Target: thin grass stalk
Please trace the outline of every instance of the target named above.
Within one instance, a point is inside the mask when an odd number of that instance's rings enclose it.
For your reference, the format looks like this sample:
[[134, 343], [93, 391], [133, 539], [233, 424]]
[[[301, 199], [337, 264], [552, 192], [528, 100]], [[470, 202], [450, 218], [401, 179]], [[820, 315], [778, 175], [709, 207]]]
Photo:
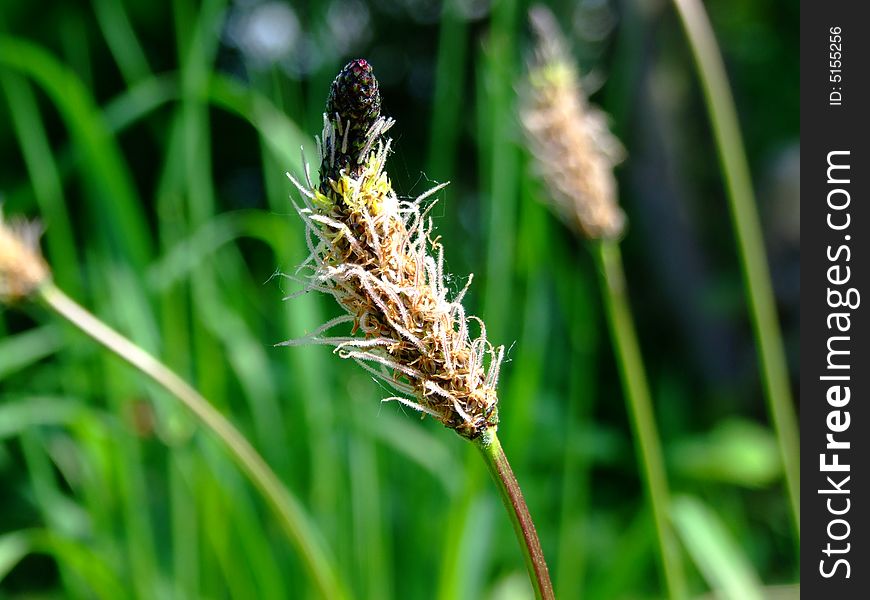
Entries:
[[521, 490], [498, 438], [494, 430], [491, 435], [483, 435], [474, 440], [475, 446], [480, 450], [489, 471], [495, 482], [514, 529], [526, 563], [529, 575], [536, 597], [540, 600], [550, 600], [555, 598], [549, 572], [536, 530]]
[[328, 598], [346, 598], [347, 594], [326, 551], [321, 547], [314, 529], [307, 520], [302, 509], [289, 494], [275, 474], [241, 433], [202, 396], [188, 384], [154, 357], [108, 326], [75, 302], [49, 281], [40, 286], [36, 292], [47, 306], [107, 349], [150, 378], [183, 403], [201, 423], [219, 438], [243, 472], [260, 492], [278, 518], [282, 527], [301, 555], [304, 564], [322, 596]]
[[588, 240], [597, 264], [601, 289], [638, 455], [639, 465], [653, 515], [664, 581], [670, 598], [685, 598], [686, 586], [678, 553], [668, 521], [669, 505], [667, 479], [649, 391], [625, 289], [625, 279], [618, 244], [625, 228], [625, 216], [620, 208], [613, 168], [624, 158], [625, 150], [609, 130], [606, 115], [588, 101], [555, 16], [543, 5], [530, 9], [530, 21], [537, 38], [535, 53], [530, 65], [527, 90], [521, 117], [536, 167], [548, 186], [550, 208], [574, 231]]
[[777, 316], [767, 260], [747, 159], [734, 104], [721, 55], [709, 20], [701, 3], [696, 0], [674, 0], [696, 64], [713, 130], [718, 154], [724, 176], [754, 333], [758, 349], [761, 374], [769, 411], [776, 432], [787, 485], [795, 531], [800, 537], [800, 460], [798, 427], [789, 382], [783, 342]]
[[686, 598], [687, 590], [679, 552], [668, 519], [670, 501], [666, 473], [648, 385], [626, 291], [624, 271], [618, 243], [612, 240], [600, 240], [591, 242], [601, 281], [600, 286], [621, 379], [626, 397], [634, 437], [637, 441], [637, 451], [655, 524], [662, 568], [669, 598]]

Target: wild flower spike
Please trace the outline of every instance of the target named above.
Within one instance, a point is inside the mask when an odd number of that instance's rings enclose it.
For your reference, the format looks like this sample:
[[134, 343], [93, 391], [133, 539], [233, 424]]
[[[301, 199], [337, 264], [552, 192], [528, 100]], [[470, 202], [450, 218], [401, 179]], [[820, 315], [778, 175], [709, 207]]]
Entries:
[[50, 272], [40, 253], [38, 240], [41, 232], [39, 224], [23, 221], [8, 222], [4, 220], [2, 212], [0, 212], [0, 301], [15, 301], [31, 295], [39, 286], [50, 278]]
[[521, 118], [535, 162], [550, 191], [553, 209], [565, 223], [590, 239], [617, 238], [623, 233], [625, 218], [618, 205], [613, 167], [624, 159], [624, 149], [608, 129], [606, 115], [588, 103], [555, 18], [548, 8], [538, 5], [529, 10], [530, 21], [537, 40], [535, 55], [529, 70], [528, 86]]
[[[383, 137], [394, 121], [379, 115], [380, 103], [376, 81], [367, 62], [357, 59], [344, 68], [333, 84], [320, 140], [321, 179], [318, 186], [312, 185], [307, 168], [305, 185], [288, 175], [301, 193], [304, 206], [295, 206], [306, 227], [306, 239], [310, 254], [296, 272], [306, 271], [302, 294], [314, 289], [332, 295], [347, 314], [329, 321], [303, 339], [288, 341], [281, 345], [322, 344], [333, 346], [340, 357], [353, 360], [399, 394], [383, 401], [396, 401], [434, 418], [470, 440], [494, 431], [498, 421], [496, 388], [504, 349], [488, 343], [483, 321], [466, 314], [461, 301], [472, 280], [450, 300], [443, 270], [443, 247], [432, 237], [433, 225], [428, 213], [434, 204], [429, 199], [447, 184], [436, 186], [411, 201], [398, 198], [384, 169], [392, 141]], [[478, 337], [471, 339], [471, 326], [480, 329]], [[346, 329], [340, 334], [329, 333], [339, 326]]]

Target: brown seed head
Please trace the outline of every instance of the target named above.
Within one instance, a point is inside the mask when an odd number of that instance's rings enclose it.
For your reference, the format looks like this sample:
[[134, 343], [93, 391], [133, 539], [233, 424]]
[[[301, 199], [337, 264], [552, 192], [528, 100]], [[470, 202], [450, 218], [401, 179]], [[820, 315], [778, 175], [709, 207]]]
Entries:
[[529, 69], [529, 82], [521, 118], [535, 162], [549, 189], [555, 212], [570, 226], [590, 239], [617, 238], [623, 233], [625, 218], [618, 205], [613, 167], [622, 160], [625, 151], [609, 130], [605, 114], [587, 102], [574, 67], [569, 59], [565, 43], [552, 12], [540, 5], [530, 10], [530, 18], [537, 41], [535, 57]]
[[40, 227], [36, 224], [23, 221], [5, 222], [0, 212], [0, 298], [4, 301], [14, 301], [28, 296], [50, 277], [49, 270], [40, 253], [38, 241], [41, 232]]

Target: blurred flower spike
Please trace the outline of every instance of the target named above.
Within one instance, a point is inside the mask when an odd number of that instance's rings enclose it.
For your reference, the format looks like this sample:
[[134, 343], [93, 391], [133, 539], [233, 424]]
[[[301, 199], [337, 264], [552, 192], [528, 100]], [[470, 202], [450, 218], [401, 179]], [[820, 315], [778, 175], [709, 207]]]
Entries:
[[588, 103], [555, 18], [548, 8], [538, 5], [530, 10], [530, 20], [536, 39], [535, 54], [529, 69], [528, 82], [521, 118], [536, 167], [546, 182], [550, 194], [552, 208], [565, 223], [589, 239], [611, 239], [620, 237], [625, 227], [625, 217], [618, 205], [613, 167], [624, 159], [624, 149], [608, 128], [606, 115]]
[[0, 300], [7, 302], [19, 300], [30, 296], [43, 283], [49, 280], [50, 272], [39, 250], [39, 238], [42, 230], [38, 223], [23, 221], [7, 222], [0, 211]]
[[[322, 135], [318, 140], [321, 163], [320, 186], [313, 185], [307, 165], [305, 185], [288, 175], [301, 194], [304, 206], [295, 206], [306, 227], [306, 238], [310, 254], [296, 272], [305, 273], [303, 294], [314, 289], [332, 295], [347, 314], [329, 321], [303, 339], [290, 341], [282, 345], [315, 343], [333, 346], [340, 357], [356, 361], [364, 369], [398, 393], [383, 401], [396, 401], [434, 418], [469, 440], [494, 432], [498, 421], [496, 388], [504, 350], [488, 342], [483, 321], [466, 314], [461, 302], [471, 280], [450, 300], [443, 270], [443, 248], [433, 236], [433, 224], [428, 214], [435, 202], [430, 199], [447, 184], [438, 185], [413, 200], [399, 200], [384, 169], [392, 141], [384, 136], [395, 121], [380, 115], [380, 97], [371, 66], [362, 59], [350, 62], [335, 79], [329, 97]], [[347, 329], [345, 335], [332, 335], [328, 332], [340, 327]], [[480, 331], [472, 340], [471, 329]]]

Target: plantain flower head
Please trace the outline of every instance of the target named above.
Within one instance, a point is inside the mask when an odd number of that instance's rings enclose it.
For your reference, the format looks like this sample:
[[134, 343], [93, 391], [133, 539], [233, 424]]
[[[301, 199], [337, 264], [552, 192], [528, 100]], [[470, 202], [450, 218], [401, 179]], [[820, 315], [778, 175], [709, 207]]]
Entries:
[[470, 440], [494, 430], [498, 421], [496, 388], [504, 349], [488, 342], [483, 321], [466, 314], [461, 302], [471, 280], [452, 298], [445, 282], [443, 248], [433, 234], [433, 223], [428, 214], [434, 204], [434, 195], [447, 184], [438, 185], [410, 201], [397, 197], [385, 169], [392, 141], [384, 136], [395, 121], [380, 114], [381, 98], [371, 65], [361, 59], [348, 63], [332, 83], [318, 146], [321, 164], [319, 185], [314, 186], [306, 165], [304, 185], [288, 174], [300, 192], [303, 204], [295, 207], [305, 226], [309, 255], [296, 273], [304, 273], [302, 294], [315, 289], [333, 296], [346, 314], [326, 323], [304, 338], [283, 343], [289, 345], [316, 343], [333, 346], [340, 357], [352, 360], [398, 393], [383, 401], [397, 401], [433, 418]]
[[530, 12], [530, 19], [536, 38], [536, 51], [529, 70], [528, 86], [521, 118], [535, 162], [549, 189], [554, 211], [569, 226], [590, 239], [618, 238], [624, 230], [625, 217], [618, 205], [613, 167], [623, 159], [624, 151], [620, 143], [609, 131], [605, 114], [588, 103], [554, 16], [548, 9], [537, 5]]
[[41, 230], [38, 224], [24, 221], [7, 222], [0, 211], [0, 300], [12, 301], [24, 298], [32, 294], [39, 286], [50, 278], [50, 272], [40, 252], [38, 242]]

